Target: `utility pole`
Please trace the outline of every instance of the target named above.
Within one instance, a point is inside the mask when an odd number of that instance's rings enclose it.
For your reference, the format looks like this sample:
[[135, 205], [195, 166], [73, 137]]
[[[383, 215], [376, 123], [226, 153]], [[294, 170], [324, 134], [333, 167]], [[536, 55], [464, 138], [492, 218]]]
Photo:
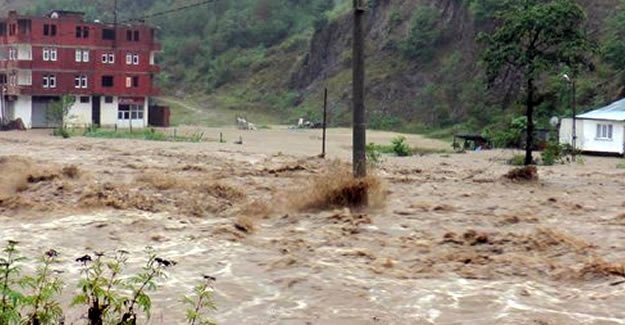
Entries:
[[353, 169], [354, 177], [359, 178], [363, 178], [367, 176], [366, 156], [366, 119], [364, 98], [365, 92], [365, 78], [364, 37], [364, 29], [363, 22], [366, 9], [366, 0], [353, 0], [354, 14], [353, 49]]
[[572, 126], [572, 134], [573, 132], [572, 141], [572, 159], [575, 163], [576, 159], [577, 150], [576, 146], [577, 138], [576, 129], [576, 112], [577, 108], [576, 95], [576, 81], [574, 76], [571, 82], [572, 103], [571, 105], [573, 114], [572, 121], [573, 125]]
[[324, 93], [323, 117], [323, 125], [322, 142], [323, 140], [322, 147], [322, 158], [326, 158], [326, 150], [327, 130], [327, 106], [328, 94], [328, 90], [329, 89], [325, 88]]

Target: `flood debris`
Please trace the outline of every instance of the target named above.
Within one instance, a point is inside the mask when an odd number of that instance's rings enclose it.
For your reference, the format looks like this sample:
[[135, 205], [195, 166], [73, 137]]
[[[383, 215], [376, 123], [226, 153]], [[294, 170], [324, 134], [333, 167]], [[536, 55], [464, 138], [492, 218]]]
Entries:
[[538, 172], [536, 166], [526, 166], [522, 167], [513, 169], [503, 176], [507, 179], [516, 182], [531, 182], [539, 180]]

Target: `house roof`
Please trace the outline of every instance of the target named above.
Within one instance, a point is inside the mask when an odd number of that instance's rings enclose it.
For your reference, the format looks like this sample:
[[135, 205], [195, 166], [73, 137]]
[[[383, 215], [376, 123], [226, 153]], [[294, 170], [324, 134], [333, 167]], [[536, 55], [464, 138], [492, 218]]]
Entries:
[[583, 114], [577, 115], [577, 118], [584, 119], [606, 120], [615, 121], [625, 121], [625, 98], [624, 98], [609, 105]]

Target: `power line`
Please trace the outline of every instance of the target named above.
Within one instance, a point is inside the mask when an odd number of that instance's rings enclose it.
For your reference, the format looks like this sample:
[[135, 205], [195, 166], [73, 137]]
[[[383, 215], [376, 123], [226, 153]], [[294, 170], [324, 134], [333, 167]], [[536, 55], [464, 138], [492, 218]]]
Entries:
[[205, 0], [200, 2], [188, 5], [175, 8], [172, 9], [159, 12], [148, 14], [141, 17], [137, 17], [133, 19], [128, 20], [130, 21], [135, 20], [144, 20], [152, 18], [166, 15], [193, 8], [197, 7], [216, 2], [218, 0]]

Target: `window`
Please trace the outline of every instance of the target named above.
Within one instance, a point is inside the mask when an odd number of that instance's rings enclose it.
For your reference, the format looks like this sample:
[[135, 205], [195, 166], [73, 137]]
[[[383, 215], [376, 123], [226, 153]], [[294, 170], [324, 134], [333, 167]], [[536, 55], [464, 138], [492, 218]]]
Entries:
[[109, 63], [108, 62], [108, 54], [102, 54], [101, 58], [101, 62], [105, 64]]
[[7, 75], [5, 74], [0, 74], [0, 84], [6, 84], [7, 82]]
[[44, 75], [42, 84], [43, 88], [56, 88], [56, 76], [52, 75]]
[[611, 124], [597, 124], [596, 133], [596, 137], [597, 139], [608, 140], [612, 140], [613, 138], [613, 125]]
[[132, 78], [130, 77], [126, 77], [126, 88], [131, 88], [132, 86]]
[[43, 51], [42, 58], [43, 56], [43, 61], [50, 61], [50, 49], [46, 48], [44, 48]]
[[138, 76], [134, 76], [133, 78], [132, 76], [132, 87], [137, 88], [139, 87], [139, 78]]
[[17, 60], [17, 50], [14, 48], [9, 48], [9, 60]]
[[57, 59], [57, 49], [55, 48], [51, 48], [53, 49], [49, 49], [50, 53], [50, 61], [55, 61], [56, 63]]
[[85, 62], [85, 63], [89, 62], [89, 50], [76, 49], [75, 52], [75, 61], [78, 62]]
[[78, 89], [84, 89], [88, 88], [88, 81], [86, 76], [76, 76], [75, 79], [75, 88]]
[[50, 26], [50, 36], [56, 36], [57, 34], [57, 26], [53, 24], [51, 25]]
[[44, 24], [43, 32], [44, 36], [50, 36], [50, 25], [48, 24]]
[[108, 61], [110, 64], [114, 64], [115, 62], [115, 55], [113, 54], [108, 54]]
[[7, 34], [7, 24], [5, 23], [0, 23], [0, 36], [6, 36]]
[[106, 53], [104, 54], [102, 54], [102, 63], [107, 64], [114, 64], [115, 60], [115, 58], [114, 54]]
[[140, 35], [139, 31], [134, 31], [134, 41], [137, 42], [140, 40]]
[[126, 34], [127, 41], [132, 41], [133, 35], [131, 30], [127, 30], [127, 36]]
[[102, 32], [102, 39], [105, 40], [114, 40], [116, 39], [115, 30], [113, 29], [103, 29]]
[[89, 36], [89, 27], [85, 26], [77, 26], [76, 29], [76, 38], [88, 38]]
[[137, 54], [133, 55], [133, 64], [135, 65], [139, 65], [139, 55], [135, 55]]
[[132, 60], [133, 60], [132, 54], [127, 54], [126, 57], [126, 63], [127, 65], [131, 65], [132, 64]]
[[111, 96], [106, 96], [105, 99], [105, 103], [109, 103], [109, 104], [114, 102], [114, 98]]
[[110, 88], [114, 86], [114, 77], [112, 76], [103, 76], [102, 79], [102, 87], [105, 87]]
[[128, 120], [132, 118], [134, 120], [141, 119], [141, 121], [144, 117], [144, 114], [143, 107], [139, 105], [120, 105], [118, 111], [118, 119], [121, 120]]
[[90, 97], [86, 96], [80, 96], [80, 103], [90, 103]]

